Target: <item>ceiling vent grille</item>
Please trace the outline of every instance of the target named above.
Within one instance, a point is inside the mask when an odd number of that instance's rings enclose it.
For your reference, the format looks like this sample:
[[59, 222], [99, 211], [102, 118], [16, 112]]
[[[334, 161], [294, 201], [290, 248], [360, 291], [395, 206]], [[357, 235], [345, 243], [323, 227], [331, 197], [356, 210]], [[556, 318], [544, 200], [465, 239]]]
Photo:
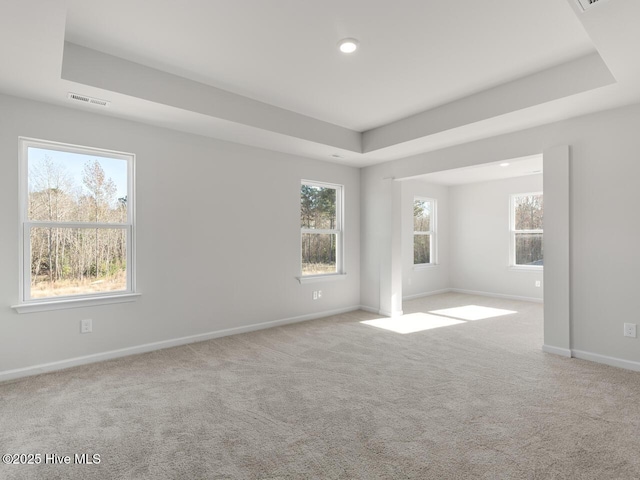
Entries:
[[107, 107], [109, 106], [110, 102], [103, 100], [87, 96], [69, 92], [67, 98], [72, 100], [90, 104], [98, 106]]
[[599, 3], [604, 1], [606, 0], [576, 0], [578, 4], [581, 8], [584, 11], [591, 8], [595, 6]]

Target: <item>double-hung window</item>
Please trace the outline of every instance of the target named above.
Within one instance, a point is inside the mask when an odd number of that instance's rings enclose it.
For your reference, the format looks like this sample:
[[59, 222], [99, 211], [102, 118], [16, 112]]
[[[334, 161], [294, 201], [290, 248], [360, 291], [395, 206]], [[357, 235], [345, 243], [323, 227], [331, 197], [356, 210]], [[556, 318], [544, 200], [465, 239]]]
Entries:
[[301, 232], [301, 270], [302, 276], [337, 274], [343, 274], [343, 186], [303, 180], [301, 184], [301, 199], [300, 210]]
[[20, 295], [21, 305], [110, 297], [134, 293], [134, 200], [133, 189], [134, 155], [130, 154], [37, 140], [20, 138], [21, 179], [20, 190], [21, 243], [20, 247], [21, 269]]
[[543, 268], [543, 193], [516, 194], [511, 196], [510, 220], [511, 248], [511, 265], [515, 266]]
[[427, 198], [415, 197], [413, 204], [413, 221], [414, 265], [433, 265], [437, 263], [436, 258], [436, 200]]

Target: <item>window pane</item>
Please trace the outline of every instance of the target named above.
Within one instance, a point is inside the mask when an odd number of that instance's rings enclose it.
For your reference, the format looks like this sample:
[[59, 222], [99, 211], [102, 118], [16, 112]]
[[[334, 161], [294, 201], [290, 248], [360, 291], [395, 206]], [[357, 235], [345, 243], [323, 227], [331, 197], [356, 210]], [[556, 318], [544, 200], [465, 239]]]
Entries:
[[516, 265], [543, 265], [543, 234], [523, 234], [515, 233]]
[[28, 147], [28, 191], [29, 195], [28, 216], [30, 220], [70, 222], [126, 223], [127, 219], [127, 182], [128, 166], [126, 160], [37, 148]]
[[91, 228], [54, 228], [32, 227], [30, 231], [31, 259], [31, 298], [42, 298], [126, 290], [126, 269], [126, 240], [127, 230], [120, 228], [99, 229]]
[[302, 275], [308, 275], [332, 273], [337, 273], [336, 250], [337, 235], [333, 234], [302, 234]]
[[431, 235], [414, 235], [414, 264], [424, 264], [431, 263], [430, 252], [430, 243]]
[[301, 228], [326, 229], [336, 229], [336, 204], [337, 190], [334, 188], [313, 186], [303, 184], [301, 187]]
[[414, 231], [431, 231], [431, 213], [432, 207], [431, 202], [422, 200], [414, 200]]
[[526, 195], [517, 197], [514, 199], [515, 205], [515, 230], [534, 230], [543, 229], [543, 195]]

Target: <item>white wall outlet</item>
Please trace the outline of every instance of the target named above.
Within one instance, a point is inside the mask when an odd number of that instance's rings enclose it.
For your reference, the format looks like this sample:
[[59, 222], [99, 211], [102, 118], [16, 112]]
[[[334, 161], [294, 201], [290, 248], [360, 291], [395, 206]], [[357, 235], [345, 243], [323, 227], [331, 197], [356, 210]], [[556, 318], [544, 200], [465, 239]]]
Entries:
[[317, 298], [318, 296], [318, 299], [322, 298], [322, 292], [320, 289], [318, 292]]
[[540, 280], [536, 280], [535, 283], [535, 287], [541, 287], [541, 282]]
[[80, 332], [84, 334], [85, 333], [91, 333], [92, 331], [92, 319], [84, 319], [82, 320], [81, 321], [81, 325]]
[[318, 298], [318, 291], [313, 291], [313, 295], [312, 296], [313, 300], [317, 300]]
[[624, 325], [624, 336], [629, 337], [636, 338], [636, 324], [626, 323]]

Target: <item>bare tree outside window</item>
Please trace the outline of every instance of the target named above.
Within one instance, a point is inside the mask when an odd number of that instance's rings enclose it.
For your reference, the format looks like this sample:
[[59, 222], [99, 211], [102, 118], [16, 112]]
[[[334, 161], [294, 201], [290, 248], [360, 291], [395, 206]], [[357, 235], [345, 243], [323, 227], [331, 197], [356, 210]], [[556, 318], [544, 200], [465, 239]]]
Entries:
[[414, 265], [429, 264], [435, 263], [434, 259], [435, 233], [435, 200], [429, 199], [416, 198], [413, 203], [414, 247]]
[[301, 202], [300, 213], [301, 227], [302, 275], [334, 274], [339, 272], [339, 264], [341, 233], [341, 200], [342, 186], [325, 185], [312, 182], [303, 182], [301, 186]]
[[90, 152], [80, 153], [78, 148], [68, 150], [48, 148], [34, 142], [26, 148], [27, 196], [26, 216], [24, 220], [25, 252], [29, 259], [28, 285], [25, 289], [25, 300], [124, 291], [129, 289], [128, 281], [129, 239], [132, 227], [128, 210], [129, 186], [128, 182], [129, 168], [127, 159], [102, 156]]
[[530, 194], [514, 195], [512, 198], [512, 236], [513, 264], [517, 266], [543, 266], [544, 261], [543, 250], [543, 213], [544, 209], [543, 196], [541, 193]]

